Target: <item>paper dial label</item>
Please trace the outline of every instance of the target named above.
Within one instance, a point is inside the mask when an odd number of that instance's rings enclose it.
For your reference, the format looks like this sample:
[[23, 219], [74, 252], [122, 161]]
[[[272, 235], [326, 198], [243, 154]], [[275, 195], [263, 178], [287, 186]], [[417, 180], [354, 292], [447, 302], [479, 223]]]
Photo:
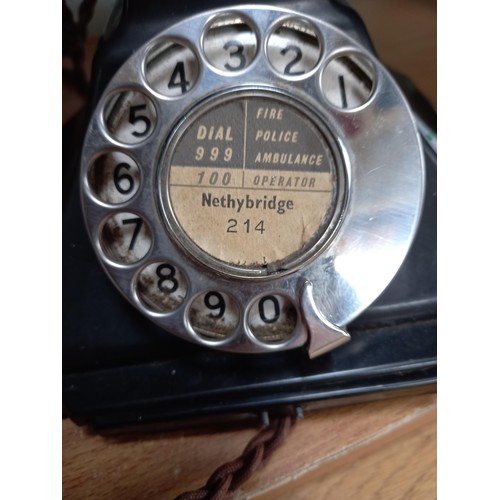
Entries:
[[221, 263], [245, 269], [257, 269], [288, 262], [312, 248], [330, 226], [338, 196], [338, 168], [331, 143], [316, 120], [301, 107], [289, 99], [276, 97], [263, 93], [252, 95], [242, 94], [207, 105], [186, 120], [175, 132], [163, 167], [162, 192], [169, 211], [179, 231], [195, 250], [207, 254]]

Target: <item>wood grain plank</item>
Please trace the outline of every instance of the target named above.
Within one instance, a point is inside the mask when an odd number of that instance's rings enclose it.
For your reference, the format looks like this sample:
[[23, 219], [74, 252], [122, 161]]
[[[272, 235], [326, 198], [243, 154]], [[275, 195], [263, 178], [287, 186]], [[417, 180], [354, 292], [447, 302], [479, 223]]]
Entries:
[[244, 498], [256, 498], [260, 500], [283, 500], [291, 498], [298, 500], [339, 498], [345, 500], [381, 499], [388, 500], [408, 499], [417, 500], [428, 500], [436, 497], [437, 466], [436, 461], [436, 408], [428, 408], [417, 412], [410, 419], [393, 426], [390, 430], [346, 450], [342, 450], [336, 455], [328, 457], [320, 464], [303, 473], [289, 474], [288, 479], [276, 486], [257, 488]]
[[[134, 499], [138, 498], [159, 499], [172, 498], [181, 492], [201, 487], [215, 469], [227, 461], [235, 459], [259, 429], [249, 429], [194, 433], [186, 431], [107, 437], [95, 434], [68, 421], [63, 421], [63, 499], [91, 498], [96, 499]], [[304, 495], [310, 495], [309, 488], [317, 489], [317, 477], [328, 486], [333, 479], [340, 481], [338, 472], [330, 479], [329, 467], [360, 450], [374, 457], [366, 462], [366, 466], [376, 470], [353, 471], [349, 480], [354, 483], [365, 477], [371, 477], [365, 488], [380, 487], [380, 481], [373, 482], [373, 478], [380, 476], [380, 462], [387, 463], [407, 461], [406, 448], [395, 447], [389, 456], [385, 446], [376, 445], [383, 437], [398, 436], [401, 428], [412, 430], [411, 424], [422, 420], [435, 413], [436, 402], [434, 394], [417, 396], [355, 405], [313, 412], [297, 424], [284, 444], [261, 470], [244, 485], [240, 498], [267, 494], [262, 498], [275, 498], [275, 490], [292, 481], [294, 491], [297, 484], [304, 485]], [[420, 462], [428, 469], [432, 478], [433, 458], [428, 456]], [[391, 473], [391, 465], [381, 469], [386, 476]], [[414, 481], [403, 481], [406, 488]], [[434, 483], [431, 478], [429, 488]], [[418, 435], [416, 443], [422, 438]], [[284, 489], [285, 496], [290, 494]]]

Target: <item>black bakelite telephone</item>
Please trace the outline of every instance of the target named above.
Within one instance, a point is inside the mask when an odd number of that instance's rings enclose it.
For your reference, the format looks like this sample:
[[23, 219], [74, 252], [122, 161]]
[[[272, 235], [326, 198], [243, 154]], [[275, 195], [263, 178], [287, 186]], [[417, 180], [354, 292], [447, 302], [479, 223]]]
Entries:
[[175, 426], [256, 416], [264, 412], [278, 415], [359, 400], [434, 390], [436, 381], [436, 114], [409, 82], [380, 65], [362, 21], [353, 9], [335, 0], [230, 2], [226, 0], [171, 2], [129, 0], [117, 2], [94, 59], [89, 103], [83, 132], [66, 141], [63, 209], [63, 397], [65, 416], [100, 429], [149, 424]]

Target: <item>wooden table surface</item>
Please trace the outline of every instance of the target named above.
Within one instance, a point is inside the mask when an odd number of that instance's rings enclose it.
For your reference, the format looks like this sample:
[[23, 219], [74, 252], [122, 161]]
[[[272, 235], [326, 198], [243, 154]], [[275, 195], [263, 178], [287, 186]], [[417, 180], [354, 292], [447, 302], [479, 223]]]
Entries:
[[[306, 413], [305, 418], [297, 423], [285, 442], [262, 468], [245, 483], [236, 498], [291, 499], [426, 500], [436, 498], [436, 394], [427, 394], [352, 405]], [[218, 466], [237, 457], [259, 429], [181, 431], [104, 437], [76, 425], [69, 420], [62, 420], [63, 456], [63, 499], [169, 499], [184, 491], [201, 487]], [[382, 61], [412, 79], [432, 104], [436, 107], [436, 2], [431, 0], [352, 0], [352, 4], [363, 17]], [[63, 88], [63, 121], [68, 118], [82, 105], [69, 89]], [[94, 44], [89, 42], [89, 58]]]
[[[283, 444], [270, 458], [244, 485], [236, 498], [281, 499], [354, 499], [358, 500], [381, 499], [432, 499], [436, 497], [436, 395], [422, 395], [353, 405], [308, 413], [295, 426]], [[182, 492], [201, 487], [217, 467], [238, 457], [247, 443], [259, 430], [251, 429], [210, 432], [200, 429], [196, 432], [184, 431], [104, 437], [67, 421], [63, 421], [63, 499], [172, 499]]]

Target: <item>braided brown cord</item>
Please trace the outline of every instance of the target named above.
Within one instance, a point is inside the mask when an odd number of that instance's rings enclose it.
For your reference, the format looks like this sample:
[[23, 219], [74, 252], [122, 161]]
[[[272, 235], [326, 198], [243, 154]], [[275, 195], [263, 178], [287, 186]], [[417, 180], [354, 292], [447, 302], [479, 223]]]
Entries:
[[178, 496], [174, 500], [230, 500], [238, 489], [283, 442], [289, 433], [295, 422], [294, 418], [287, 416], [278, 419], [268, 427], [264, 429], [249, 442], [240, 457], [217, 468], [203, 487], [197, 490], [186, 492]]
[[63, 35], [63, 57], [67, 57], [71, 59], [73, 66], [72, 70], [67, 70], [63, 69], [63, 77], [65, 81], [74, 87], [81, 95], [86, 96], [88, 89], [88, 82], [85, 74], [84, 65], [84, 52], [88, 26], [93, 16], [95, 7], [97, 0], [82, 0], [78, 13], [78, 23], [74, 20], [72, 12], [67, 5], [65, 0], [62, 0], [62, 7]]

